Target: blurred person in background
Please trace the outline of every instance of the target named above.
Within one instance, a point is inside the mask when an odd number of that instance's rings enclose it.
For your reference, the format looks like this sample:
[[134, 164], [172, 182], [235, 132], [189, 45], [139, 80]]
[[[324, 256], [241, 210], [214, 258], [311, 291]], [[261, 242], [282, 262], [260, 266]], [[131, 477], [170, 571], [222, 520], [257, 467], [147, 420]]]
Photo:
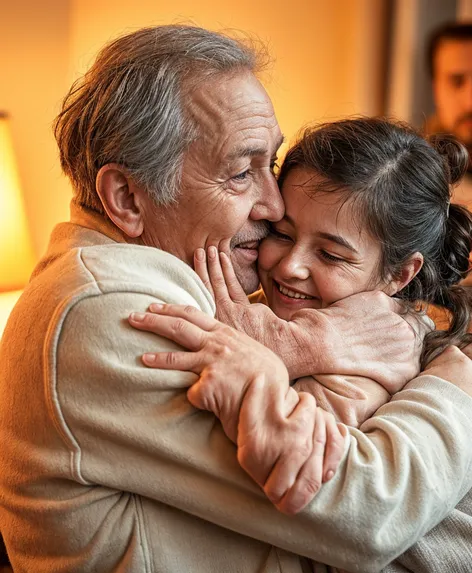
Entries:
[[[452, 134], [464, 144], [468, 150], [470, 158], [472, 150], [472, 22], [453, 22], [445, 24], [433, 31], [430, 37], [427, 52], [427, 64], [432, 80], [433, 96], [436, 110], [434, 115], [427, 120], [425, 127], [426, 134], [445, 133]], [[453, 203], [462, 204], [472, 211], [472, 162], [469, 160], [469, 169], [458, 185], [455, 186], [451, 199]], [[439, 312], [431, 315], [438, 328], [447, 328], [448, 320], [444, 313]], [[472, 286], [472, 275], [461, 283], [467, 286]]]
[[[466, 23], [448, 23], [435, 30], [430, 38], [427, 53], [427, 61], [432, 80], [433, 94], [436, 112], [426, 123], [426, 131], [428, 135], [435, 133], [450, 133], [459, 139], [467, 148], [470, 156], [472, 149], [472, 22]], [[454, 190], [452, 201], [472, 209], [472, 162], [469, 162], [469, 169], [466, 175]]]

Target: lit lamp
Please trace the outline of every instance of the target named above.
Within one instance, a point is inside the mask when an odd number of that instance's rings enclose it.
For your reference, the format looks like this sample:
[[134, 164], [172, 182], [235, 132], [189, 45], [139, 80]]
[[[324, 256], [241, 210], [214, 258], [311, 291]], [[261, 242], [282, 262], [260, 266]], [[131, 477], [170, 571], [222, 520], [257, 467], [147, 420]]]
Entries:
[[8, 127], [8, 115], [0, 111], [0, 337], [11, 310], [28, 280], [35, 261], [28, 231], [27, 224], [11, 139]]

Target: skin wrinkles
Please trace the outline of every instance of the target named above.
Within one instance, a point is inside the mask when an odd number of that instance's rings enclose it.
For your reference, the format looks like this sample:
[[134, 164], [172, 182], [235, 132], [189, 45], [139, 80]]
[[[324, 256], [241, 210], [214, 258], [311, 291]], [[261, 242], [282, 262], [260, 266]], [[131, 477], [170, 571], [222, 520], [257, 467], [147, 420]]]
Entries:
[[266, 221], [277, 221], [283, 216], [284, 208], [272, 167], [278, 148], [283, 140], [269, 97], [260, 83], [252, 74], [245, 72], [235, 76], [215, 78], [192, 92], [190, 111], [199, 126], [199, 136], [190, 146], [184, 158], [182, 174], [182, 191], [177, 204], [148, 210], [147, 232], [143, 239], [150, 245], [157, 245], [192, 265], [194, 251], [199, 247], [215, 246], [230, 256], [239, 279], [248, 293], [257, 289], [259, 282], [256, 270], [257, 244], [245, 249], [239, 246], [242, 242], [258, 241], [267, 234]]
[[[289, 320], [296, 311], [307, 308], [323, 308], [352, 294], [376, 288], [392, 294], [396, 287], [395, 282], [382, 282], [377, 275], [381, 257], [381, 248], [377, 241], [360, 227], [352, 201], [345, 198], [344, 194], [324, 192], [316, 192], [316, 182], [322, 182], [313, 172], [302, 168], [293, 168], [283, 183], [282, 194], [286, 207], [286, 214], [281, 221], [273, 225], [273, 231], [260, 245], [259, 274], [270, 307], [281, 318]], [[278, 285], [313, 298], [297, 299], [280, 293]], [[309, 182], [312, 193], [308, 194], [306, 186]]]

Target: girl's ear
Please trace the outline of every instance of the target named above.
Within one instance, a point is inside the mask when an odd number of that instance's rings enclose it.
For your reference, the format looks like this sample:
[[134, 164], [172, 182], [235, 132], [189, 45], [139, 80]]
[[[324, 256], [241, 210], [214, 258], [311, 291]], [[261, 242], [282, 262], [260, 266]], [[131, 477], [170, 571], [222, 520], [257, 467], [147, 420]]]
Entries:
[[96, 189], [105, 210], [108, 216], [115, 225], [127, 236], [133, 238], [139, 237], [143, 232], [144, 226], [144, 222], [142, 198], [142, 189], [135, 185], [124, 168], [118, 164], [107, 164], [100, 169], [97, 175], [96, 182]]
[[399, 277], [391, 280], [384, 289], [384, 292], [390, 296], [392, 296], [403, 289], [417, 274], [421, 270], [424, 261], [423, 256], [420, 252], [415, 252], [404, 264]]

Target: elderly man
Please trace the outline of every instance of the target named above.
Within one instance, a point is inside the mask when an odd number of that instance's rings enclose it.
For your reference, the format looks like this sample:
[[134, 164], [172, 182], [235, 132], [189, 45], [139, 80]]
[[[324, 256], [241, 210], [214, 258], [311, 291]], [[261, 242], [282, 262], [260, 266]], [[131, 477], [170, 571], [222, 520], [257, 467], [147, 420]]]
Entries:
[[[168, 571], [301, 572], [308, 566], [305, 557], [351, 569], [377, 571], [443, 518], [472, 485], [469, 421], [472, 414], [471, 363], [459, 350], [446, 353], [427, 374], [414, 380], [371, 420], [368, 434], [354, 430], [337, 473], [304, 512], [291, 517], [278, 512], [238, 465], [235, 449], [211, 415], [191, 408], [185, 393], [196, 378], [189, 374], [143, 368], [139, 358], [145, 348], [170, 349], [172, 343], [129, 327], [127, 315], [157, 302], [188, 304], [213, 315], [214, 300], [190, 266], [195, 248], [214, 245], [227, 250], [248, 293], [258, 285], [254, 265], [266, 220], [278, 220], [284, 211], [272, 170], [282, 137], [268, 96], [256, 78], [257, 62], [253, 51], [222, 35], [191, 27], [165, 26], [141, 30], [113, 42], [102, 51], [93, 67], [67, 97], [55, 127], [63, 168], [75, 187], [70, 221], [55, 228], [48, 252], [38, 266], [5, 331], [0, 354], [1, 509], [0, 525], [15, 571], [56, 572]], [[357, 359], [387, 376], [408, 378], [415, 369], [414, 334], [386, 297], [355, 297], [331, 312], [305, 314], [295, 324], [267, 321], [263, 340], [284, 358], [294, 377], [310, 372], [344, 371]], [[284, 461], [310, 438], [314, 430], [264, 407], [266, 426], [253, 440], [253, 459], [265, 460], [272, 450]], [[317, 339], [319, 352], [305, 359], [310, 368], [303, 372], [302, 347]], [[302, 453], [310, 460], [311, 449]]]

